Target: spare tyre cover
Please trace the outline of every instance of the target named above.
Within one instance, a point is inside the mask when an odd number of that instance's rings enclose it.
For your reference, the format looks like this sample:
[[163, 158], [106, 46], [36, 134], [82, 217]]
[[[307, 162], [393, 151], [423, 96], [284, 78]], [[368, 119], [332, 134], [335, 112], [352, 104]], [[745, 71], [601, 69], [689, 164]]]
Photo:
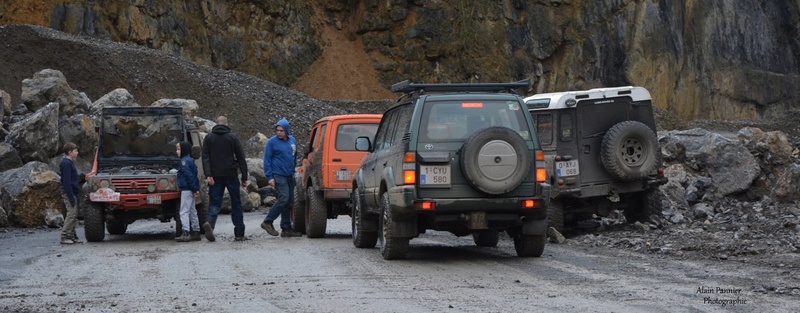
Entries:
[[529, 173], [531, 162], [531, 156], [524, 139], [517, 132], [505, 127], [495, 126], [482, 129], [467, 138], [463, 146], [460, 160], [461, 170], [469, 184], [478, 190], [491, 195], [498, 195], [507, 193], [519, 186]]

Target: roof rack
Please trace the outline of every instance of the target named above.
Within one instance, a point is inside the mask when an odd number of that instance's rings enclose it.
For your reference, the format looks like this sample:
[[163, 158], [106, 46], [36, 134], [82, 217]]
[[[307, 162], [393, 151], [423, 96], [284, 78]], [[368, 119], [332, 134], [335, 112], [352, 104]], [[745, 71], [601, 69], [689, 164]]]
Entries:
[[418, 84], [412, 83], [408, 80], [393, 84], [391, 88], [392, 92], [397, 92], [410, 93], [417, 92], [421, 93], [430, 92], [456, 92], [461, 91], [484, 92], [500, 92], [507, 91], [515, 94], [515, 89], [522, 88], [526, 88], [530, 86], [530, 79], [526, 79], [515, 82], [507, 83], [463, 83], [441, 84]]

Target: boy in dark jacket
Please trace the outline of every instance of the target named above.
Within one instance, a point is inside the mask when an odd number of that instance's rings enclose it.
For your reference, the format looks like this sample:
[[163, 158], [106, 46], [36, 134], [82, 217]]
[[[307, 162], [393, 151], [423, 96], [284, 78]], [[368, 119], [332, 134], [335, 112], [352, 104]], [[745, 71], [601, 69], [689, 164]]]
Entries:
[[62, 195], [67, 211], [61, 234], [61, 244], [66, 244], [83, 243], [78, 238], [75, 229], [77, 222], [77, 196], [80, 191], [78, 172], [74, 162], [78, 155], [78, 146], [71, 142], [69, 142], [64, 145], [63, 149], [65, 156], [62, 160], [59, 166], [61, 174], [61, 185]]
[[176, 145], [177, 154], [181, 158], [177, 175], [178, 186], [181, 191], [180, 214], [180, 219], [182, 226], [182, 235], [176, 238], [177, 242], [200, 241], [199, 228], [199, 221], [195, 204], [195, 199], [199, 194], [199, 182], [197, 168], [194, 161], [190, 156], [191, 148], [191, 143], [182, 141]]

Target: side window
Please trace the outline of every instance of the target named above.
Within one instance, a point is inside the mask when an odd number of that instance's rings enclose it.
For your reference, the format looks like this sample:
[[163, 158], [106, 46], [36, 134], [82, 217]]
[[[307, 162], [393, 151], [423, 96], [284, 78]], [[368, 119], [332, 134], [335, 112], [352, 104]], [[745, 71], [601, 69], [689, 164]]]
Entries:
[[373, 145], [375, 151], [383, 149], [386, 145], [387, 138], [393, 129], [394, 123], [393, 125], [392, 120], [396, 115], [397, 109], [392, 111], [388, 112], [384, 115], [377, 131]]
[[326, 130], [328, 125], [326, 124], [325, 124], [320, 127], [320, 134], [318, 137], [317, 149], [325, 144], [325, 142]]
[[559, 116], [560, 121], [559, 122], [559, 137], [561, 141], [572, 141], [574, 136], [573, 131], [573, 121], [571, 113], [564, 113]]
[[397, 117], [394, 121], [395, 126], [394, 131], [390, 145], [393, 146], [401, 143], [403, 137], [409, 130], [409, 126], [412, 114], [413, 114], [413, 106], [407, 105], [397, 111]]
[[308, 146], [309, 152], [314, 151], [316, 151], [318, 147], [317, 144], [318, 143], [317, 134], [319, 127], [314, 127], [311, 131], [311, 133], [309, 137], [310, 141]]
[[553, 142], [553, 128], [552, 113], [541, 113], [539, 114], [533, 114], [534, 121], [537, 131], [539, 140], [542, 145], [551, 145]]

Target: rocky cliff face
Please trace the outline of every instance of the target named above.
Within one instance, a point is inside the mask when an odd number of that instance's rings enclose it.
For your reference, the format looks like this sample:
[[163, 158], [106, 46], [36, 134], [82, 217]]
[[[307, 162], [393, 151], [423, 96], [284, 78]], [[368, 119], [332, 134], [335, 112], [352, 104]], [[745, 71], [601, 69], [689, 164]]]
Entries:
[[[482, 1], [468, 0], [327, 0], [313, 1], [257, 0], [152, 1], [148, 0], [114, 1], [62, 0], [18, 1], [0, 0], [0, 24], [27, 23], [38, 24], [71, 33], [133, 43], [168, 52], [202, 64], [244, 72], [284, 85], [290, 85], [327, 51], [321, 33], [325, 27], [345, 33], [348, 39], [362, 44], [383, 86], [406, 79], [423, 82], [469, 82], [508, 81], [527, 78], [534, 80], [530, 93], [583, 89], [603, 86], [640, 85], [649, 89], [657, 106], [671, 110], [683, 118], [734, 119], [779, 116], [785, 109], [798, 107], [800, 78], [800, 2], [789, 0], [694, 1], [576, 0], [525, 1], [521, 0]], [[343, 79], [333, 74], [321, 79]]]

